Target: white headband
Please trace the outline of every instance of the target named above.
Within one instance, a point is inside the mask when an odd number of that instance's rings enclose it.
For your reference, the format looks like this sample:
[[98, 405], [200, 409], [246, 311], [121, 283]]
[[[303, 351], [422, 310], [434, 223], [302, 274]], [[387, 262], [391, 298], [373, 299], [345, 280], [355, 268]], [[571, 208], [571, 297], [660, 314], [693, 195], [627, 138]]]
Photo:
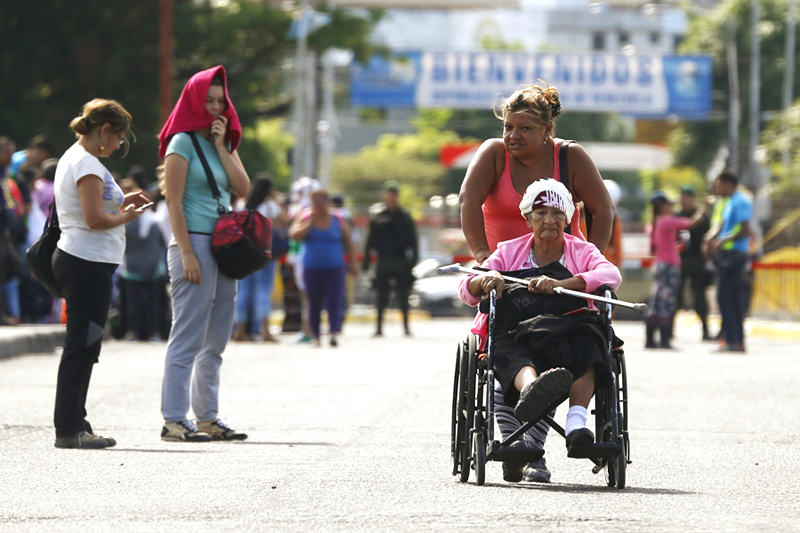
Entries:
[[523, 217], [526, 217], [534, 208], [542, 206], [547, 207], [552, 207], [565, 213], [567, 220], [571, 220], [575, 210], [575, 208], [571, 194], [561, 182], [551, 178], [543, 178], [535, 181], [528, 186], [522, 200], [519, 205], [520, 211]]

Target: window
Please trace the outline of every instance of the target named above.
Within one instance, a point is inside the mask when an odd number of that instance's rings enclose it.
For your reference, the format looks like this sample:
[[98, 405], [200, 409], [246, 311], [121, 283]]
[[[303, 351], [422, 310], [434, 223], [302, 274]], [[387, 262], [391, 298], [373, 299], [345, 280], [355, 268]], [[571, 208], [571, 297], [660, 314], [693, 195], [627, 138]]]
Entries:
[[592, 38], [592, 50], [606, 50], [606, 43], [605, 34], [601, 32], [594, 32]]
[[661, 34], [658, 32], [656, 32], [655, 31], [650, 33], [650, 43], [653, 45], [657, 45], [660, 43], [661, 39]]

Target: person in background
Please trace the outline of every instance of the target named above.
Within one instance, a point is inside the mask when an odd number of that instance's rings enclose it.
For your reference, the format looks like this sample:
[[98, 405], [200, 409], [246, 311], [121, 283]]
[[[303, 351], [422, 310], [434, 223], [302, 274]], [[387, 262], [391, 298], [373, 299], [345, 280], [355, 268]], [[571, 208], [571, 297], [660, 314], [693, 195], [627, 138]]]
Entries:
[[[177, 102], [159, 135], [159, 155], [164, 158], [163, 174], [160, 179], [167, 204], [173, 235], [168, 248], [168, 266], [173, 306], [173, 319], [167, 349], [162, 389], [161, 410], [164, 421], [160, 438], [166, 441], [203, 442], [211, 440], [245, 440], [247, 435], [232, 428], [219, 417], [219, 389], [222, 354], [230, 337], [235, 310], [236, 280], [221, 273], [211, 252], [211, 240], [220, 205], [229, 211], [231, 194], [246, 198], [250, 189], [250, 180], [237, 151], [243, 131], [228, 93], [224, 67], [218, 66], [195, 73], [186, 83]], [[212, 195], [205, 170], [192, 139], [194, 135], [221, 193], [219, 203]], [[187, 415], [190, 405], [197, 419], [197, 426]]]
[[[141, 341], [156, 340], [160, 337], [160, 325], [158, 321], [161, 315], [159, 293], [167, 274], [165, 255], [167, 244], [157, 223], [154, 211], [149, 209], [143, 215], [125, 225], [126, 237], [125, 259], [120, 274], [124, 289], [127, 332], [133, 340]], [[122, 190], [139, 188], [136, 179], [128, 177], [121, 181]]]
[[[354, 221], [351, 211], [345, 205], [344, 195], [340, 194], [336, 194], [331, 197], [331, 205], [334, 211], [349, 225], [351, 233], [351, 238], [353, 242], [353, 246], [358, 249], [360, 242], [360, 232]], [[343, 323], [347, 320], [348, 302], [353, 300], [354, 294], [354, 288], [351, 277], [346, 279], [345, 296], [343, 300]]]
[[16, 175], [19, 170], [22, 166], [27, 165], [37, 168], [47, 159], [52, 157], [54, 153], [53, 147], [49, 140], [43, 135], [40, 134], [33, 137], [26, 149], [14, 153], [9, 167], [10, 173]]
[[25, 165], [12, 177], [8, 175], [0, 181], [0, 193], [3, 197], [4, 211], [4, 228], [6, 273], [3, 290], [6, 313], [6, 320], [11, 324], [19, 324], [21, 316], [20, 295], [20, 280], [26, 273], [26, 266], [24, 261], [27, 237], [27, 218], [29, 210], [29, 204], [25, 201], [26, 192], [29, 200], [28, 182], [36, 178], [38, 169], [30, 165]]
[[725, 171], [717, 176], [714, 183], [715, 193], [726, 200], [721, 212], [721, 224], [706, 236], [707, 246], [717, 268], [717, 297], [723, 324], [724, 344], [720, 347], [720, 351], [745, 352], [744, 335], [745, 301], [743, 288], [745, 268], [748, 260], [749, 244], [753, 209], [752, 203], [742, 192], [738, 191], [738, 177], [733, 173]]
[[54, 186], [56, 203], [61, 234], [52, 261], [54, 276], [65, 297], [67, 308], [66, 332], [57, 379], [54, 418], [57, 448], [99, 449], [114, 446], [115, 439], [96, 435], [87, 419], [86, 405], [88, 389], [93, 367], [98, 360], [111, 298], [114, 271], [123, 258], [125, 243], [124, 225], [140, 216], [150, 201], [137, 190], [125, 196], [99, 158], [108, 158], [123, 145], [127, 149], [130, 139], [131, 116], [123, 106], [114, 100], [94, 99], [83, 105], [82, 114], [71, 121], [70, 127], [78, 139], [60, 158], [56, 169]]
[[[576, 204], [582, 202], [591, 219], [588, 229], [588, 240], [597, 246], [601, 252], [605, 251], [611, 235], [614, 210], [612, 202], [597, 167], [583, 147], [578, 144], [554, 137], [555, 121], [562, 111], [558, 89], [545, 83], [527, 86], [512, 93], [493, 114], [502, 121], [502, 138], [491, 138], [483, 142], [470, 163], [462, 184], [460, 194], [462, 226], [465, 238], [476, 261], [480, 264], [496, 249], [499, 242], [525, 235], [530, 231], [522, 218], [515, 213], [526, 189], [536, 178], [551, 177], [564, 183]], [[511, 460], [503, 462], [503, 478], [507, 481], [549, 482], [551, 475], [543, 459], [523, 466]], [[499, 384], [495, 390], [496, 417], [503, 437], [508, 437], [520, 426], [511, 409], [502, 405]], [[526, 446], [543, 448], [549, 426], [541, 422], [524, 435]], [[580, 237], [580, 215], [574, 215], [567, 232]]]
[[[703, 252], [703, 240], [710, 227], [709, 216], [705, 213], [697, 225], [684, 232], [680, 254], [681, 274], [677, 305], [678, 309], [683, 308], [683, 300], [686, 284], [690, 287], [693, 308], [701, 322], [702, 330], [702, 340], [711, 340], [708, 328], [708, 315], [709, 311], [706, 290], [709, 285], [710, 274], [706, 268], [706, 262]], [[680, 210], [676, 213], [678, 217], [690, 218], [703, 207], [697, 207], [695, 189], [690, 185], [683, 185], [680, 190]]]
[[[261, 341], [274, 343], [279, 341], [271, 334], [269, 320], [272, 304], [271, 300], [275, 277], [276, 258], [272, 257], [264, 267], [239, 281], [235, 318], [233, 340], [242, 341], [248, 339], [248, 328], [253, 335], [260, 335]], [[241, 209], [256, 210], [271, 220], [274, 234], [277, 227], [285, 227], [288, 223], [288, 215], [275, 200], [275, 193], [271, 176], [267, 173], [261, 173], [256, 176], [249, 196], [246, 201], [240, 201], [237, 207]]]
[[[4, 285], [7, 279], [8, 270], [7, 265], [10, 244], [9, 229], [11, 213], [7, 204], [5, 194], [0, 194], [0, 325], [6, 325], [13, 324], [13, 320], [7, 317], [6, 313]], [[8, 168], [11, 163], [12, 156], [15, 150], [15, 144], [13, 140], [5, 136], [0, 136], [0, 184], [4, 183], [9, 176], [9, 172]]]
[[343, 317], [343, 304], [346, 272], [356, 276], [355, 254], [349, 227], [346, 222], [331, 210], [329, 193], [322, 188], [311, 193], [311, 207], [299, 214], [291, 225], [289, 234], [292, 239], [301, 243], [300, 255], [302, 262], [309, 323], [312, 335], [312, 343], [317, 347], [321, 346], [320, 335], [321, 312], [323, 307], [327, 311], [331, 347], [338, 346], [338, 336], [341, 332]]
[[410, 337], [409, 314], [409, 296], [414, 280], [412, 270], [418, 261], [418, 243], [415, 223], [407, 211], [401, 208], [398, 202], [399, 186], [395, 181], [386, 182], [384, 196], [385, 208], [374, 217], [370, 224], [361, 267], [365, 271], [369, 269], [373, 250], [377, 256], [374, 284], [377, 298], [377, 308], [375, 336], [383, 336], [383, 317], [389, 302], [391, 288], [393, 285], [397, 301], [402, 314], [404, 334]]
[[[692, 229], [702, 222], [706, 209], [697, 210], [691, 218], [679, 217], [673, 214], [673, 204], [662, 191], [656, 191], [650, 199], [653, 210], [653, 219], [651, 235], [651, 251], [654, 256], [654, 276], [646, 322], [646, 348], [672, 348], [670, 341], [672, 337], [674, 318], [677, 308], [677, 301], [680, 284], [681, 261], [678, 245], [678, 231]], [[659, 333], [659, 345], [655, 341], [656, 329]]]
[[[285, 301], [283, 331], [301, 331], [296, 341], [298, 343], [312, 342], [312, 337], [308, 317], [306, 290], [303, 271], [302, 246], [295, 240], [291, 239], [288, 260], [292, 267], [294, 279], [288, 282], [284, 281], [284, 289]], [[311, 195], [322, 187], [320, 182], [314, 178], [302, 176], [293, 183], [290, 190], [290, 199], [289, 214], [293, 222], [298, 215], [311, 206]]]

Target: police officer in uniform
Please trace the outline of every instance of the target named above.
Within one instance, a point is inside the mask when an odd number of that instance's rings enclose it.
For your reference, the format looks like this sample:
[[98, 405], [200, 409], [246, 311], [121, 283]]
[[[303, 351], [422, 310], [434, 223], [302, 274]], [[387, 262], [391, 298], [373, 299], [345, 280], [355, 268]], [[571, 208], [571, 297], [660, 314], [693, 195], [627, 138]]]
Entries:
[[385, 185], [385, 208], [371, 220], [363, 258], [363, 270], [368, 270], [373, 250], [377, 256], [376, 271], [374, 278], [374, 287], [377, 293], [377, 319], [375, 336], [382, 336], [383, 313], [388, 305], [391, 286], [394, 285], [396, 297], [403, 316], [404, 331], [407, 336], [411, 335], [408, 322], [409, 308], [408, 298], [414, 280], [411, 270], [418, 260], [418, 245], [415, 223], [407, 212], [398, 205], [398, 183], [391, 181]]

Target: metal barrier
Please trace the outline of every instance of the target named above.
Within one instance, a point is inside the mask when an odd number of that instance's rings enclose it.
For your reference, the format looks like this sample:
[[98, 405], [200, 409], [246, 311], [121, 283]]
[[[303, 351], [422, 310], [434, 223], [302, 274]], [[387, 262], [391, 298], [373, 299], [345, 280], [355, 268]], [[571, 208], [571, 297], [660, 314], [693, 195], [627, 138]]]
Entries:
[[768, 263], [756, 262], [752, 264], [754, 277], [753, 281], [751, 307], [751, 314], [777, 314], [787, 317], [791, 316], [800, 317], [800, 263]]

